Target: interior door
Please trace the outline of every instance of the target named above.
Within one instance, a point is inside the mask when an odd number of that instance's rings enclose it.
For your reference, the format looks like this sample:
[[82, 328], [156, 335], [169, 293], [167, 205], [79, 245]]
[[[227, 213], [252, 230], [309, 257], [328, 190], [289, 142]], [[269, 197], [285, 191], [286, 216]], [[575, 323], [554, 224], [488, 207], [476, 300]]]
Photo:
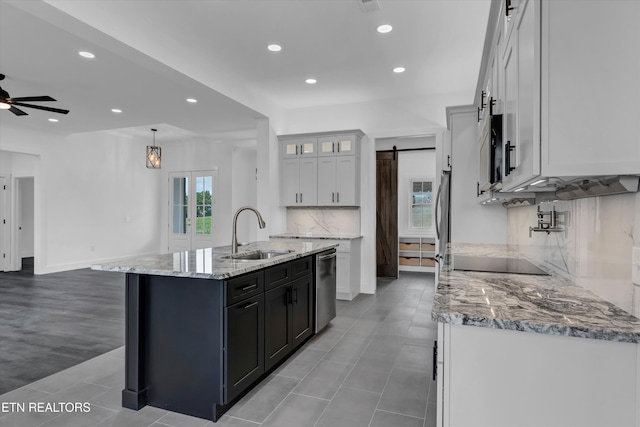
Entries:
[[398, 187], [397, 182], [398, 161], [396, 153], [378, 152], [376, 156], [376, 260], [378, 277], [390, 277], [397, 278], [398, 272], [398, 233], [397, 210], [398, 206], [397, 191]]
[[217, 171], [178, 172], [169, 174], [169, 249], [170, 253], [209, 247], [213, 247], [214, 225], [214, 211], [216, 191]]

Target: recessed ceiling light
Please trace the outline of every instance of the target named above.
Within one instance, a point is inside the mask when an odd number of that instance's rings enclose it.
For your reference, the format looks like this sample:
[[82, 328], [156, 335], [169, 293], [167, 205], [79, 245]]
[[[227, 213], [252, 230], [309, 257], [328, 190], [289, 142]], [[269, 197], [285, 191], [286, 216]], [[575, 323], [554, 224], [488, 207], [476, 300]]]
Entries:
[[383, 34], [391, 32], [393, 28], [391, 27], [393, 26], [386, 24], [385, 24], [378, 26], [377, 29], [378, 32]]
[[313, 78], [309, 78], [304, 81], [308, 84], [313, 84], [317, 83], [317, 80]]
[[60, 120], [53, 118], [49, 118], [48, 121], [53, 122], [57, 122]]
[[114, 113], [122, 113], [122, 110], [120, 109], [114, 108], [110, 110]]
[[85, 58], [91, 59], [95, 58], [95, 55], [93, 53], [86, 51], [81, 51], [80, 50], [79, 55]]
[[271, 44], [267, 47], [270, 51], [274, 52], [278, 52], [282, 50], [282, 47], [279, 45], [275, 44]]
[[405, 68], [403, 67], [397, 67], [393, 69], [393, 72], [396, 73], [401, 73], [405, 72]]
[[190, 103], [197, 103], [197, 99], [193, 98], [187, 98], [186, 101]]

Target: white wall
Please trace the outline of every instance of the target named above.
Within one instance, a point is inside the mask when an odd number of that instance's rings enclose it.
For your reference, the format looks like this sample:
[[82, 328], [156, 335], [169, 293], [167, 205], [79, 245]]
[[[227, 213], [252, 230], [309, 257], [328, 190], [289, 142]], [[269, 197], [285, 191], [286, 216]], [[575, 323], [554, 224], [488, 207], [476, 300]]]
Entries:
[[98, 261], [134, 255], [158, 252], [160, 223], [158, 217], [160, 184], [153, 172], [143, 167], [146, 142], [104, 132], [95, 132], [65, 136], [54, 133], [45, 133], [26, 128], [3, 125], [0, 129], [0, 150], [4, 150], [2, 164], [6, 165], [9, 151], [12, 171], [17, 175], [34, 176], [34, 241], [35, 273], [44, 273], [86, 267]]
[[262, 214], [267, 224], [265, 229], [257, 231], [258, 240], [268, 240], [269, 235], [282, 233], [286, 231], [286, 208], [280, 205], [279, 146], [276, 133], [271, 126], [272, 122], [268, 119], [256, 119], [257, 153], [258, 181], [257, 208]]
[[[257, 152], [255, 148], [246, 148], [234, 147], [232, 151], [232, 163], [233, 167], [232, 174], [232, 212], [243, 206], [248, 206], [257, 207]], [[249, 211], [241, 213], [238, 218], [237, 227], [237, 238], [240, 243], [245, 242], [257, 241], [257, 236], [258, 222], [255, 214]], [[269, 220], [268, 212], [263, 215], [265, 222]], [[231, 227], [232, 218], [229, 218], [229, 227]]]
[[158, 213], [161, 206], [159, 171], [145, 168], [145, 148], [148, 141], [104, 132], [92, 132], [67, 136], [59, 143], [47, 145], [42, 159], [45, 224], [44, 234], [46, 271], [62, 270], [85, 267], [97, 261], [158, 252], [162, 227]]
[[168, 174], [172, 172], [200, 171], [217, 169], [218, 182], [217, 187], [217, 196], [214, 196], [215, 207], [214, 205], [213, 225], [214, 229], [213, 246], [220, 246], [231, 245], [231, 224], [233, 212], [232, 197], [232, 181], [233, 165], [232, 158], [233, 146], [228, 143], [196, 138], [194, 139], [183, 139], [162, 143], [162, 169], [149, 171], [157, 174], [156, 178], [161, 186], [159, 197], [161, 201], [155, 215], [159, 216], [162, 227], [160, 246], [162, 252], [168, 252], [168, 233], [167, 228], [169, 211], [168, 206]]

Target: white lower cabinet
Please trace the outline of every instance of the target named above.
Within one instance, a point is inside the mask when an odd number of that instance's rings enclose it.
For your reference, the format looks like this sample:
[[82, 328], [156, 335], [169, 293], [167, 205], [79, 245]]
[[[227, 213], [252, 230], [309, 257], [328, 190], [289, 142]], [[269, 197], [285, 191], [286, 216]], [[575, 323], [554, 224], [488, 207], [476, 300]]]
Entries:
[[357, 296], [360, 292], [360, 260], [361, 246], [360, 239], [342, 240], [331, 241], [340, 245], [336, 248], [337, 254], [337, 265], [336, 270], [337, 280], [337, 299], [344, 300], [351, 300]]
[[637, 408], [640, 400], [640, 345], [638, 344], [478, 327], [445, 323], [438, 323], [437, 388], [437, 427], [540, 427], [565, 427], [640, 426], [640, 412]]
[[[360, 272], [361, 264], [361, 239], [354, 239], [348, 240], [342, 239], [338, 240], [316, 239], [304, 237], [304, 240], [320, 241], [324, 243], [337, 244], [336, 250], [337, 254], [336, 273], [336, 298], [340, 300], [351, 300], [357, 296], [360, 292], [360, 280], [361, 276]], [[273, 236], [271, 238], [279, 238], [286, 239], [292, 237], [278, 236]]]

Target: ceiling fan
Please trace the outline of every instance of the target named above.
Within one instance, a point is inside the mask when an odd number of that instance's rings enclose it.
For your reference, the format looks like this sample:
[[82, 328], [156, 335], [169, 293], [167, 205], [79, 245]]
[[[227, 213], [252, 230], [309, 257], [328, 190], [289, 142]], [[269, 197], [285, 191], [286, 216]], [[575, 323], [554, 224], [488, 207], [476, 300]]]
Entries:
[[[18, 116], [28, 115], [29, 114], [16, 107], [17, 106], [38, 109], [63, 114], [69, 113], [69, 110], [61, 109], [30, 104], [24, 102], [33, 102], [56, 101], [55, 99], [49, 96], [41, 96], [19, 97], [12, 98], [7, 91], [3, 90], [0, 86], [0, 109], [5, 109], [10, 111], [14, 114]], [[5, 74], [0, 74], [0, 81], [5, 78]]]

